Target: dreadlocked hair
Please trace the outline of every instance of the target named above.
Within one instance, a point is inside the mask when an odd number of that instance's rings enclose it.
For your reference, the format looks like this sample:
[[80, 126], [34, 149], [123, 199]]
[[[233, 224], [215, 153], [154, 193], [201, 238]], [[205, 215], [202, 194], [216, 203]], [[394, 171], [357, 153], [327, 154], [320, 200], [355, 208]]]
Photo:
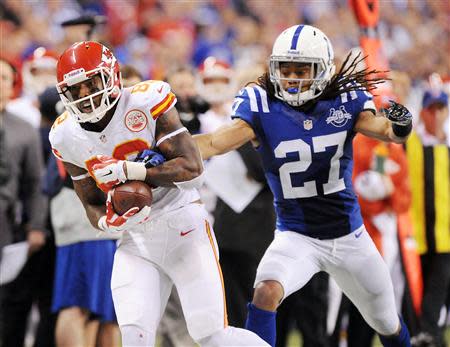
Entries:
[[362, 56], [361, 51], [352, 60], [352, 53], [349, 53], [345, 59], [338, 73], [333, 76], [330, 82], [319, 97], [321, 100], [334, 98], [343, 93], [351, 91], [366, 91], [370, 92], [377, 89], [377, 85], [381, 84], [388, 80], [388, 78], [380, 77], [389, 71], [379, 71], [375, 69], [370, 69], [367, 67], [363, 69], [358, 69], [358, 65], [366, 60], [367, 56]]
[[[313, 103], [314, 105], [317, 101], [329, 99], [333, 99], [343, 93], [353, 91], [366, 91], [370, 92], [376, 89], [378, 84], [381, 84], [390, 79], [382, 77], [380, 77], [389, 71], [379, 71], [375, 69], [368, 69], [370, 68], [361, 69], [357, 66], [365, 60], [366, 60], [367, 56], [363, 56], [360, 51], [353, 59], [351, 51], [346, 57], [340, 69], [331, 79], [329, 83], [325, 88], [321, 95], [314, 99], [305, 103], [305, 105]], [[266, 72], [258, 78], [254, 83], [266, 90], [267, 94], [270, 98], [275, 98], [275, 90], [274, 86], [270, 80], [269, 72]]]

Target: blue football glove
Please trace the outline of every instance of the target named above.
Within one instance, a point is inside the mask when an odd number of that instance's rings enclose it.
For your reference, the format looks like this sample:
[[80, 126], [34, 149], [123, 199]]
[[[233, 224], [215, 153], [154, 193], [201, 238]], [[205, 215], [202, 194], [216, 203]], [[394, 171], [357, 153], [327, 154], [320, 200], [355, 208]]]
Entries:
[[150, 149], [145, 149], [138, 154], [135, 160], [135, 162], [141, 162], [145, 163], [145, 167], [148, 168], [155, 167], [159, 165], [160, 165], [166, 161], [165, 157], [161, 154], [157, 152]]

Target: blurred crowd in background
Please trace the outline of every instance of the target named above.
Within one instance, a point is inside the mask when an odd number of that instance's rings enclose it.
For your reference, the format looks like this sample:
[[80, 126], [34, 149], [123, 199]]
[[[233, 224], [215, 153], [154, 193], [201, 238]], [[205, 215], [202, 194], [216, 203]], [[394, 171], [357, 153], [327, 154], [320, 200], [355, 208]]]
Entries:
[[[14, 94], [5, 109], [28, 122], [41, 132], [45, 162], [51, 157], [47, 135], [51, 124], [62, 110], [53, 86], [56, 82], [55, 69], [57, 57], [73, 43], [90, 37], [110, 47], [120, 62], [125, 87], [146, 79], [168, 80], [178, 98], [177, 108], [183, 121], [192, 133], [210, 132], [228, 120], [234, 94], [247, 83], [254, 80], [264, 72], [275, 38], [287, 27], [300, 23], [315, 25], [328, 35], [334, 47], [337, 66], [349, 52], [359, 45], [359, 27], [347, 0], [247, 0], [174, 1], [140, 0], [121, 1], [115, 0], [94, 1], [90, 0], [2, 0], [0, 4], [0, 58], [11, 62], [19, 73], [14, 85]], [[450, 93], [450, 2], [442, 0], [394, 0], [380, 2], [380, 22], [378, 28], [392, 72], [389, 76], [399, 100], [411, 110], [418, 125], [422, 110], [437, 104], [447, 112], [447, 120], [442, 122], [447, 130], [437, 129], [437, 138], [448, 146], [448, 100], [443, 95]], [[272, 237], [274, 219], [269, 189], [265, 186], [245, 211], [238, 212], [221, 200], [214, 189], [206, 187], [202, 195], [216, 221], [214, 226], [219, 244], [229, 303], [230, 324], [242, 327], [245, 316], [245, 303], [250, 299], [256, 266]], [[327, 279], [321, 274], [306, 287], [303, 298], [295, 299], [280, 309], [279, 347], [287, 344], [286, 330], [296, 323], [303, 335], [305, 346], [342, 346], [341, 327], [349, 323], [341, 315], [342, 308], [336, 310], [333, 325], [327, 319]], [[22, 286], [29, 281], [25, 310], [27, 314], [36, 296], [45, 324], [38, 329], [35, 341], [47, 341], [37, 345], [52, 345], [41, 336], [52, 336], [56, 317], [50, 315], [51, 293], [54, 253], [48, 245], [54, 242], [52, 234], [46, 233], [46, 241], [32, 240], [37, 250], [44, 249], [46, 255], [39, 258]], [[187, 345], [185, 330], [178, 325], [179, 308], [175, 300], [168, 303], [173, 316], [162, 321], [162, 346]], [[264, 185], [264, 180], [250, 147], [239, 151], [252, 179]], [[426, 344], [428, 336], [420, 336], [423, 327], [413, 319], [408, 322], [419, 346], [441, 346], [437, 338]], [[10, 306], [1, 304], [4, 317], [19, 314]], [[227, 82], [225, 89], [215, 89], [214, 79]], [[262, 208], [266, 220], [255, 227], [255, 217], [260, 221]], [[247, 241], [253, 240], [250, 248], [241, 242], [243, 232]], [[0, 232], [0, 248], [12, 241], [3, 239]], [[17, 321], [16, 325], [22, 325], [24, 334], [27, 319]], [[443, 298], [450, 304], [450, 296], [447, 288]], [[448, 194], [443, 206], [448, 217]], [[445, 317], [440, 316], [440, 327], [445, 326]], [[325, 335], [334, 335], [334, 340], [325, 341]], [[413, 170], [412, 154], [407, 157]], [[447, 263], [450, 252], [444, 247]], [[18, 290], [16, 286], [5, 290], [11, 292]], [[19, 190], [23, 193], [27, 188], [25, 183]], [[432, 335], [443, 337], [434, 331], [428, 331]], [[318, 326], [308, 326], [308, 319]], [[423, 247], [419, 253], [428, 253]], [[52, 229], [48, 220], [46, 228]]]
[[[2, 34], [4, 38], [0, 43], [0, 51], [19, 63], [24, 61], [36, 47], [43, 46], [59, 54], [76, 39], [76, 29], [64, 30], [60, 24], [87, 11], [105, 16], [106, 23], [97, 29], [96, 38], [111, 47], [122, 64], [129, 64], [138, 69], [144, 79], [162, 79], [174, 65], [189, 64], [196, 67], [208, 56], [214, 56], [231, 64], [240, 71], [265, 63], [275, 38], [285, 28], [298, 23], [310, 24], [319, 27], [327, 34], [333, 43], [336, 58], [342, 59], [349, 50], [358, 45], [358, 29], [347, 0], [316, 1], [312, 0], [296, 1], [291, 0], [269, 1], [252, 0], [168, 1], [147, 0], [117, 1], [68, 0], [60, 1], [28, 1], [4, 0], [0, 6]], [[425, 79], [434, 71], [444, 77], [450, 73], [450, 62], [448, 58], [450, 25], [449, 20], [450, 4], [446, 1], [420, 1], [395, 0], [380, 2], [381, 17], [380, 30], [385, 52], [393, 69], [406, 72], [414, 85]]]

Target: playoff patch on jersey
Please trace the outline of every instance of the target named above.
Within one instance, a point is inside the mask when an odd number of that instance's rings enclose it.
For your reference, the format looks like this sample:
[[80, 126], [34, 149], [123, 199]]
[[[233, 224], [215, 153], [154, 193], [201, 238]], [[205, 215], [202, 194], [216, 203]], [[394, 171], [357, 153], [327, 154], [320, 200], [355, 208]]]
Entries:
[[125, 124], [128, 129], [133, 132], [138, 132], [143, 130], [147, 125], [148, 121], [146, 115], [141, 111], [137, 109], [133, 109], [128, 112], [125, 116]]
[[338, 110], [333, 108], [330, 109], [330, 113], [326, 120], [327, 124], [331, 124], [330, 123], [336, 127], [343, 127], [352, 117], [352, 115], [346, 111], [345, 106], [341, 105]]

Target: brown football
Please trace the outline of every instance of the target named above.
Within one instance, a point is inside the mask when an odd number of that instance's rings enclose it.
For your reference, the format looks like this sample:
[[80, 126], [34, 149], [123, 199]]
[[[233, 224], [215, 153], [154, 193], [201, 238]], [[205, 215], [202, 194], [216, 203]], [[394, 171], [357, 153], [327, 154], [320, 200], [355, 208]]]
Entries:
[[152, 191], [150, 187], [145, 183], [141, 181], [128, 181], [115, 187], [112, 193], [112, 203], [114, 210], [118, 215], [122, 215], [130, 209], [134, 207], [141, 209], [146, 206], [151, 206], [153, 198]]

